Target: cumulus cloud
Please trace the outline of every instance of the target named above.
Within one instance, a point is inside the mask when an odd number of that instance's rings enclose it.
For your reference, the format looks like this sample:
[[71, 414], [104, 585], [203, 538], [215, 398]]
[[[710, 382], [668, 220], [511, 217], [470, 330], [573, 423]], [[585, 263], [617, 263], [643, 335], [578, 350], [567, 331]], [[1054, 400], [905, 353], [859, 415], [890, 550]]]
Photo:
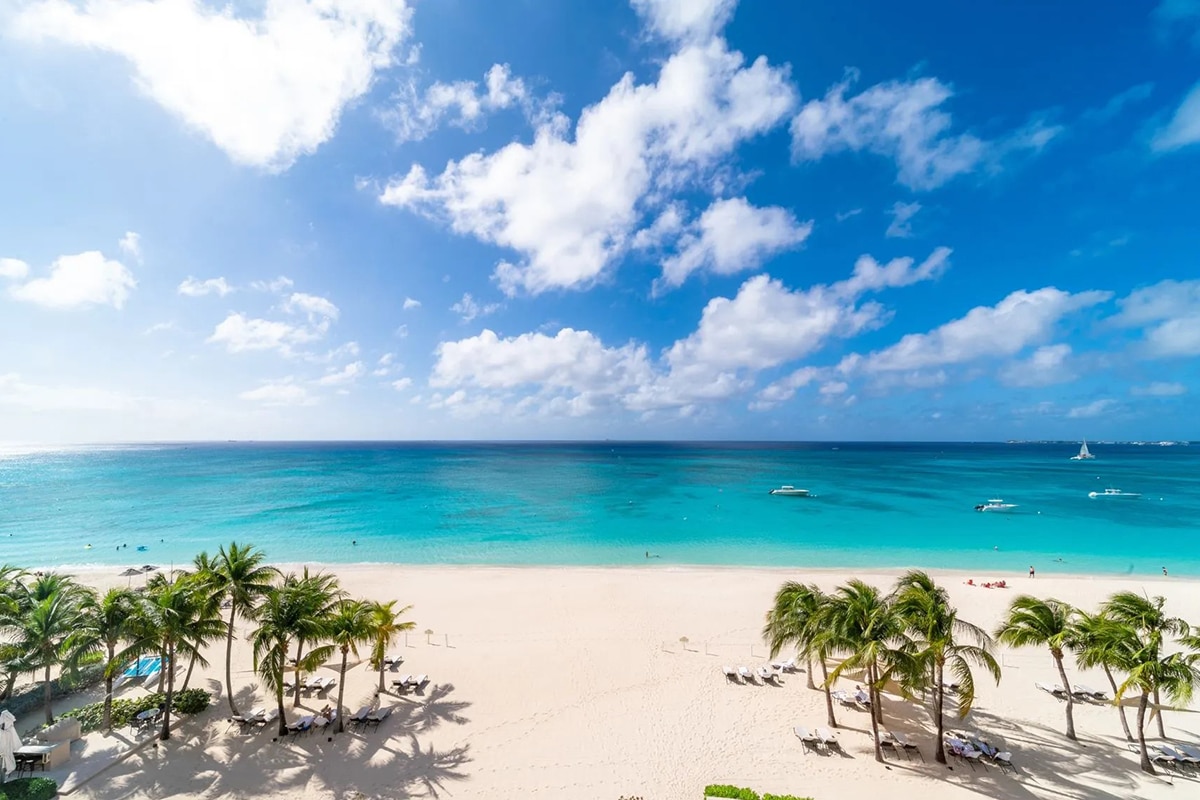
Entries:
[[141, 261], [142, 256], [140, 244], [141, 238], [139, 234], [132, 231], [127, 231], [117, 244], [121, 250], [139, 262]]
[[682, 41], [704, 41], [719, 33], [732, 17], [738, 0], [632, 0], [633, 8], [646, 22], [651, 31], [669, 40]]
[[315, 341], [323, 337], [324, 331], [286, 322], [247, 317], [240, 313], [231, 313], [215, 327], [214, 331], [206, 341], [210, 343], [224, 345], [229, 352], [236, 353], [251, 351], [275, 350], [285, 355], [291, 355], [294, 346]]
[[930, 190], [1002, 157], [1022, 151], [1039, 151], [1063, 129], [1036, 121], [998, 140], [988, 141], [970, 133], [953, 133], [953, 117], [941, 108], [954, 95], [951, 87], [934, 78], [883, 82], [852, 96], [847, 96], [859, 75], [853, 70], [847, 79], [833, 86], [823, 99], [809, 100], [791, 122], [793, 158], [798, 161], [813, 161], [838, 152], [869, 152], [894, 160], [898, 170], [898, 182], [915, 190]]
[[189, 275], [185, 280], [180, 283], [177, 289], [178, 294], [193, 297], [199, 297], [214, 294], [223, 297], [235, 290], [224, 277], [220, 277], [203, 280], [198, 280]]
[[284, 303], [284, 310], [293, 313], [305, 314], [311, 319], [336, 320], [340, 313], [338, 307], [326, 298], [303, 293], [292, 293]]
[[257, 388], [241, 392], [239, 395], [240, 399], [256, 402], [264, 406], [270, 407], [311, 405], [316, 403], [317, 399], [309, 394], [306, 388], [295, 381], [292, 376], [277, 380], [264, 382]]
[[403, 310], [409, 310], [421, 307], [421, 302], [410, 297], [406, 297], [403, 302]]
[[1000, 380], [1007, 385], [1027, 387], [1052, 385], [1072, 381], [1076, 376], [1067, 363], [1073, 349], [1065, 343], [1037, 348], [1027, 359], [1014, 361], [1004, 366], [999, 373]]
[[274, 293], [278, 293], [283, 292], [293, 287], [294, 283], [291, 279], [285, 276], [281, 276], [269, 281], [258, 280], [250, 282], [250, 288], [259, 291]]
[[478, 128], [489, 113], [514, 107], [522, 108], [530, 120], [536, 122], [551, 113], [552, 105], [534, 98], [521, 78], [513, 78], [509, 64], [494, 64], [485, 75], [482, 87], [477, 81], [436, 82], [421, 92], [413, 80], [403, 84], [392, 108], [380, 114], [384, 121], [395, 133], [400, 142], [421, 140], [428, 136], [444, 122], [465, 129]]
[[865, 357], [855, 366], [867, 372], [911, 371], [963, 363], [982, 357], [1011, 356], [1048, 338], [1065, 316], [1108, 300], [1112, 293], [1100, 291], [1086, 291], [1073, 294], [1049, 286], [1032, 292], [1023, 290], [1013, 292], [996, 305], [976, 307], [961, 318], [945, 324], [927, 333], [906, 335], [896, 344]]
[[360, 361], [347, 364], [340, 370], [331, 370], [315, 382], [318, 386], [329, 387], [344, 386], [353, 383], [365, 373], [365, 365]]
[[703, 270], [725, 275], [755, 269], [776, 253], [798, 246], [810, 235], [813, 225], [812, 221], [799, 223], [791, 212], [779, 207], [757, 207], [740, 197], [715, 201], [705, 210], [696, 223], [679, 241], [679, 252], [662, 263], [663, 274], [656, 286], [674, 287], [683, 283], [692, 272]]
[[741, 143], [776, 126], [792, 109], [796, 98], [785, 68], [773, 67], [761, 56], [750, 64], [720, 38], [683, 46], [663, 64], [656, 83], [638, 85], [631, 74], [624, 75], [603, 100], [584, 109], [573, 129], [561, 113], [539, 124], [531, 144], [514, 142], [492, 153], [475, 153], [449, 163], [439, 175], [430, 176], [420, 164], [386, 182], [379, 201], [447, 222], [453, 231], [516, 252], [516, 260], [499, 262], [493, 276], [507, 294], [590, 287], [627, 252], [644, 218], [660, 209], [663, 203], [710, 172]]
[[51, 41], [105, 51], [124, 57], [133, 68], [138, 88], [169, 112], [209, 139], [237, 163], [275, 170], [286, 169], [299, 156], [312, 153], [333, 134], [344, 106], [366, 93], [376, 73], [395, 64], [393, 52], [408, 35], [411, 11], [406, 1], [376, 2], [357, 0], [268, 0], [255, 6], [257, 14], [236, 11], [232, 6], [215, 7], [199, 0], [88, 0], [80, 5], [62, 0], [39, 0], [26, 5], [14, 18], [10, 31], [30, 41]]
[[0, 278], [15, 280], [21, 280], [28, 276], [30, 270], [29, 266], [26, 262], [12, 258], [0, 258]]
[[391, 385], [394, 390], [398, 392], [404, 392], [412, 386], [412, 379], [405, 377], [392, 382]]
[[885, 232], [885, 236], [889, 238], [909, 238], [913, 235], [911, 220], [923, 208], [919, 202], [906, 203], [898, 201], [886, 212], [893, 218]]
[[1131, 387], [1130, 391], [1134, 396], [1155, 397], [1172, 397], [1184, 395], [1188, 392], [1187, 387], [1180, 383], [1176, 382], [1165, 382], [1157, 381], [1146, 385], [1136, 386]]
[[[106, 258], [100, 251], [89, 251], [73, 255], [61, 256], [52, 263], [48, 275], [12, 285], [8, 291], [13, 299], [53, 309], [73, 310], [97, 306], [110, 306], [118, 310], [122, 308], [137, 283], [130, 271], [120, 262]], [[20, 269], [23, 262], [8, 259], [9, 278], [16, 278], [20, 272], [28, 273], [28, 268]]]
[[1115, 404], [1115, 400], [1105, 398], [1096, 400], [1084, 405], [1072, 408], [1067, 413], [1067, 417], [1073, 419], [1086, 419], [1098, 417], [1109, 411]]
[[1111, 319], [1118, 326], [1143, 328], [1143, 349], [1146, 356], [1167, 358], [1200, 355], [1200, 280], [1181, 281], [1165, 280], [1151, 286], [1136, 290], [1118, 301], [1120, 312]]
[[458, 314], [464, 323], [470, 322], [479, 317], [490, 315], [501, 307], [499, 303], [485, 304], [478, 303], [470, 293], [464, 293], [461, 299], [450, 307], [450, 310]]

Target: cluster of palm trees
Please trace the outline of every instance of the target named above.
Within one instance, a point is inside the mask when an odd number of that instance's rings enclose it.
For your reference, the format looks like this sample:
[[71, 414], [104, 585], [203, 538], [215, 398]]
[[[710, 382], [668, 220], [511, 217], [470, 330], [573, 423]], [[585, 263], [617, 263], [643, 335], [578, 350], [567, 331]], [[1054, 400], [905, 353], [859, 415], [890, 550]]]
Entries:
[[995, 635], [1002, 643], [1014, 647], [1038, 646], [1048, 648], [1058, 672], [1066, 711], [1066, 737], [1076, 740], [1073, 712], [1075, 696], [1064, 666], [1064, 656], [1071, 652], [1080, 668], [1101, 668], [1110, 686], [1127, 741], [1135, 741], [1126, 717], [1124, 701], [1136, 698], [1137, 713], [1136, 732], [1142, 771], [1155, 773], [1145, 740], [1147, 713], [1153, 706], [1160, 738], [1165, 738], [1162, 698], [1164, 694], [1173, 705], [1188, 705], [1200, 680], [1200, 636], [1184, 619], [1167, 615], [1164, 597], [1147, 597], [1123, 590], [1110, 596], [1095, 613], [1089, 613], [1057, 600], [1019, 596], [1013, 601]]
[[968, 714], [976, 697], [972, 665], [983, 669], [998, 682], [1001, 670], [992, 653], [992, 639], [983, 629], [959, 618], [944, 588], [922, 571], [910, 571], [902, 576], [888, 594], [856, 578], [826, 594], [816, 585], [787, 582], [777, 591], [773, 607], [768, 611], [763, 633], [774, 659], [784, 647], [792, 646], [807, 663], [808, 685], [814, 689], [813, 662], [819, 667], [830, 726], [837, 727], [830, 687], [843, 675], [852, 675], [867, 688], [876, 760], [884, 762], [878, 727], [883, 721], [881, 693], [887, 688], [909, 698], [921, 693], [930, 700], [937, 727], [937, 762], [947, 763], [942, 743], [949, 684], [957, 686], [951, 698], [960, 717]]
[[1073, 696], [1063, 660], [1070, 652], [1081, 669], [1101, 668], [1110, 685], [1127, 740], [1135, 741], [1125, 716], [1124, 699], [1137, 697], [1137, 735], [1143, 771], [1154, 773], [1145, 740], [1146, 713], [1152, 706], [1158, 713], [1158, 733], [1164, 737], [1161, 698], [1186, 706], [1200, 680], [1200, 636], [1185, 620], [1167, 615], [1163, 597], [1148, 598], [1131, 592], [1116, 592], [1092, 615], [1057, 600], [1020, 595], [1013, 600], [993, 636], [959, 617], [944, 588], [922, 571], [909, 571], [887, 593], [856, 579], [827, 593], [815, 585], [788, 582], [779, 587], [762, 632], [774, 659], [784, 647], [793, 647], [806, 662], [809, 688], [817, 688], [812, 666], [818, 667], [830, 726], [837, 727], [831, 688], [842, 675], [852, 675], [868, 690], [876, 760], [884, 761], [878, 728], [883, 720], [880, 694], [886, 688], [906, 698], [927, 697], [937, 730], [936, 760], [946, 764], [943, 740], [945, 709], [949, 698], [959, 718], [968, 715], [976, 697], [974, 666], [999, 683], [1002, 673], [993, 652], [996, 641], [1011, 647], [1039, 646], [1049, 649], [1059, 675], [1066, 707], [1067, 737], [1074, 741]]
[[158, 655], [162, 660], [159, 690], [165, 694], [160, 739], [169, 739], [178, 667], [187, 664], [180, 690], [186, 689], [197, 664], [206, 668], [205, 649], [225, 639], [225, 692], [231, 714], [239, 715], [232, 680], [232, 651], [239, 619], [251, 627], [246, 634], [253, 644], [254, 670], [276, 698], [281, 735], [285, 731], [284, 688], [290, 674], [296, 689], [293, 703], [299, 706], [301, 678], [338, 652], [341, 668], [338, 695], [338, 731], [342, 731], [345, 674], [350, 656], [368, 647], [370, 664], [379, 671], [379, 690], [383, 691], [385, 654], [398, 635], [416, 624], [400, 619], [412, 606], [350, 598], [332, 575], [308, 572], [284, 574], [268, 565], [261, 549], [235, 543], [220, 548], [214, 557], [202, 552], [188, 569], [153, 575], [142, 588], [115, 588], [101, 594], [65, 575], [52, 572], [32, 574], [11, 566], [0, 566], [0, 669], [8, 694], [21, 674], [33, 674], [44, 683], [45, 723], [52, 723], [52, 673], [72, 674], [87, 663], [102, 663], [105, 691], [102, 730], [110, 730], [114, 682], [130, 662], [145, 655]]

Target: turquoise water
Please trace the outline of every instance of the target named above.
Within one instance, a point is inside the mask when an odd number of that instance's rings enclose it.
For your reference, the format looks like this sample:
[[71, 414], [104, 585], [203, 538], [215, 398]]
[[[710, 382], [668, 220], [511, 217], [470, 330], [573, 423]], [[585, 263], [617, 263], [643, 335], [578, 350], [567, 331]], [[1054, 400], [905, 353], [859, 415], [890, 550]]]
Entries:
[[[1071, 463], [1072, 445], [938, 444], [317, 444], [150, 445], [0, 456], [0, 561], [30, 566], [179, 564], [231, 540], [256, 543], [276, 562], [394, 562], [428, 564], [662, 565], [673, 564], [842, 567], [920, 566], [988, 571], [1024, 570], [1034, 563], [1041, 572], [1158, 573], [1200, 575], [1195, 521], [1200, 519], [1200, 447], [1093, 446], [1096, 461]], [[975, 513], [973, 506], [992, 497], [1019, 504], [1012, 514]], [[1145, 495], [1139, 499], [1088, 499], [1088, 493], [1111, 485]], [[810, 488], [815, 498], [771, 497], [766, 491], [783, 483]]]

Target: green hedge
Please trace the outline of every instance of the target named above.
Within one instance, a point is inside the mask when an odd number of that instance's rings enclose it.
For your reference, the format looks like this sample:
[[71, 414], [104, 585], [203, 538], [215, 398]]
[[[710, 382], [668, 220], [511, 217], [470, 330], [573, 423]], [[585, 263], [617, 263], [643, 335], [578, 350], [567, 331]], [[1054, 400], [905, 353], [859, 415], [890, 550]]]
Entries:
[[0, 784], [0, 800], [48, 800], [56, 796], [58, 789], [57, 783], [53, 779], [43, 778], [23, 778], [13, 780]]
[[705, 790], [705, 796], [713, 798], [731, 798], [735, 800], [811, 800], [811, 798], [803, 798], [792, 795], [776, 795], [768, 793], [761, 795], [751, 789], [728, 785], [708, 785]]
[[[112, 704], [112, 727], [117, 728], [128, 726], [133, 718], [141, 712], [159, 707], [165, 700], [165, 695], [156, 693], [139, 698], [129, 699], [115, 699]], [[208, 707], [211, 701], [211, 695], [207, 690], [195, 688], [176, 693], [174, 697], [173, 708], [174, 712], [182, 714], [193, 714], [202, 711]], [[97, 702], [66, 712], [60, 716], [78, 719], [84, 733], [100, 729], [103, 718], [103, 702]]]

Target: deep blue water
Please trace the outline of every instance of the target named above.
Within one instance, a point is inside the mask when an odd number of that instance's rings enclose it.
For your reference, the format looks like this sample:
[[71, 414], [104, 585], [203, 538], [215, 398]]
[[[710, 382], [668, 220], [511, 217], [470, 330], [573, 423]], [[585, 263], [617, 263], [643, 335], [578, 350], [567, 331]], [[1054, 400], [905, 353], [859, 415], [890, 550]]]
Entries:
[[[1043, 572], [1153, 573], [1168, 565], [1173, 574], [1200, 575], [1196, 520], [1200, 519], [1200, 446], [1094, 445], [1095, 462], [1069, 462], [1078, 446], [1042, 444], [758, 444], [628, 443], [512, 444], [374, 443], [230, 444], [95, 448], [0, 456], [0, 561], [28, 566], [177, 564], [232, 540], [257, 544], [276, 562], [391, 562], [437, 564], [646, 565], [645, 551], [662, 556], [650, 564], [863, 567], [918, 566], [980, 570], [1023, 570], [1033, 563]], [[975, 513], [973, 505], [996, 496], [1019, 506], [1012, 514]], [[766, 490], [783, 483], [810, 488], [815, 498], [770, 497]], [[1141, 499], [1089, 499], [1088, 492], [1111, 486], [1144, 494]]]

